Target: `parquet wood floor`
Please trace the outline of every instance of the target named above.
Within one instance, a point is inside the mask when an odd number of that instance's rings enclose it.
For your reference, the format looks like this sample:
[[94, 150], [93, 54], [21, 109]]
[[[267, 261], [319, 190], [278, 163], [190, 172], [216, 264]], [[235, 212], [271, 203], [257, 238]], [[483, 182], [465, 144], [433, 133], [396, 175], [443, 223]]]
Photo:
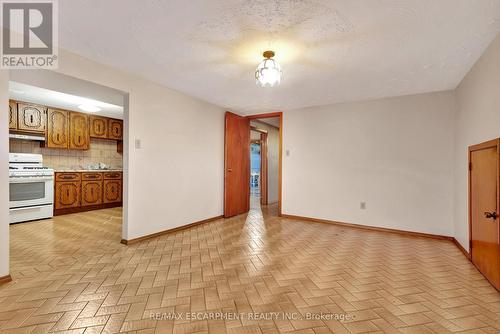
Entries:
[[[128, 246], [120, 244], [121, 232], [121, 209], [111, 209], [61, 216], [48, 220], [11, 226], [11, 273], [14, 281], [0, 287], [0, 332], [5, 333], [112, 333], [119, 332], [154, 333], [295, 333], [312, 334], [317, 333], [500, 333], [500, 294], [492, 287], [451, 242], [284, 219], [275, 217], [276, 208], [272, 206], [262, 210], [254, 204], [249, 215], [216, 221]], [[213, 316], [217, 311], [224, 319], [216, 318], [187, 320], [185, 312]], [[277, 312], [276, 318], [249, 319], [250, 312], [259, 316]], [[184, 316], [176, 320], [165, 320], [164, 316], [173, 312]], [[303, 319], [308, 315], [315, 315], [315, 319]]]

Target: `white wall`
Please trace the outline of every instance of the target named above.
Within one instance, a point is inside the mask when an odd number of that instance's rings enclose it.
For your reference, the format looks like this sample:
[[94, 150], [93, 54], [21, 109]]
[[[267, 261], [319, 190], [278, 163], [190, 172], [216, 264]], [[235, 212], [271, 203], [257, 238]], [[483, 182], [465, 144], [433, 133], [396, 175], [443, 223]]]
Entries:
[[465, 249], [469, 250], [468, 209], [468, 147], [482, 142], [500, 137], [500, 33], [473, 67], [456, 90], [456, 128], [455, 163], [454, 221], [455, 237]]
[[251, 122], [252, 125], [260, 129], [267, 131], [268, 135], [268, 204], [277, 203], [279, 195], [279, 129], [275, 128], [275, 127], [258, 122]]
[[[453, 232], [452, 214], [454, 97], [452, 92], [435, 93], [384, 99], [373, 101], [341, 104], [290, 111], [284, 114], [283, 136], [284, 142], [283, 177], [283, 213], [288, 214], [372, 226], [451, 236]], [[360, 202], [366, 202], [366, 210], [360, 210]]]
[[[125, 182], [125, 189], [129, 190], [128, 209], [124, 214], [128, 221], [122, 238], [131, 239], [213, 217], [223, 214], [224, 110], [218, 107], [180, 93], [142, 78], [61, 50], [58, 72], [93, 82], [129, 93], [128, 133], [125, 137], [124, 164], [128, 156], [130, 164], [125, 173], [129, 177]], [[135, 139], [141, 139], [142, 149], [135, 149]]]
[[8, 71], [4, 70], [0, 70], [0, 112], [0, 139], [0, 277], [5, 276], [9, 274], [9, 199], [8, 158], [9, 149], [8, 128], [8, 99], [8, 82], [9, 78]]

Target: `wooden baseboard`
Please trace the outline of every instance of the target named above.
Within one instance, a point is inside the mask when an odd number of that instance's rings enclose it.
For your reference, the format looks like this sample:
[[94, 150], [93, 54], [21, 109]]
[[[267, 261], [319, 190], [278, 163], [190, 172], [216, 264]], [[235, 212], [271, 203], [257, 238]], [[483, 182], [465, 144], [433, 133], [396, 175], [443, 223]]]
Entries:
[[352, 228], [362, 229], [382, 232], [393, 233], [407, 236], [418, 237], [430, 238], [442, 240], [446, 240], [453, 241], [454, 237], [426, 233], [409, 231], [387, 228], [378, 227], [356, 224], [347, 223], [315, 218], [299, 216], [285, 214], [281, 214], [283, 218], [300, 220], [308, 222], [323, 223]]
[[452, 239], [454, 240], [452, 240], [459, 250], [464, 254], [467, 259], [471, 260], [471, 256], [470, 256], [469, 252], [466, 251], [465, 248], [463, 248], [461, 244], [454, 238]]
[[121, 240], [121, 243], [127, 245], [133, 244], [141, 241], [156, 237], [163, 235], [172, 233], [176, 232], [193, 227], [206, 223], [214, 221], [223, 218], [223, 215], [219, 215], [221, 216], [218, 216], [199, 221], [178, 227], [158, 232], [144, 236], [128, 240], [124, 239]]
[[54, 216], [76, 213], [89, 211], [98, 210], [109, 208], [120, 207], [122, 206], [122, 202], [118, 202], [114, 203], [109, 203], [90, 206], [82, 206], [73, 208], [59, 209], [55, 209], [54, 212]]
[[8, 275], [0, 277], [0, 284], [4, 284], [12, 281], [12, 279], [10, 275]]

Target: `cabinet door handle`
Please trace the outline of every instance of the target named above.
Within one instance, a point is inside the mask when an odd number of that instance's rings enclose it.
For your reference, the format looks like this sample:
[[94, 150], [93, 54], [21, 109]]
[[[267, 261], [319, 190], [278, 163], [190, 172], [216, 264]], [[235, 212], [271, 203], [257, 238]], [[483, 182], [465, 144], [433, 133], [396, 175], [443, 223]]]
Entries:
[[67, 189], [67, 195], [69, 198], [69, 189]]

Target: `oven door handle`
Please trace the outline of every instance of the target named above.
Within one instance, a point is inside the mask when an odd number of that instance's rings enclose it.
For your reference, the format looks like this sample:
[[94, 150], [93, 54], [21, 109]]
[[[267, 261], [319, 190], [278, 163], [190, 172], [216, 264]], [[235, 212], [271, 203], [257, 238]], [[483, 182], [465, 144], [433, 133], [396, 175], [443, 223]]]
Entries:
[[31, 183], [40, 182], [53, 181], [54, 179], [54, 177], [48, 176], [44, 177], [17, 177], [9, 178], [9, 183]]
[[31, 206], [15, 208], [10, 208], [9, 211], [19, 211], [30, 210], [46, 208], [46, 207], [52, 205], [50, 204], [47, 204], [43, 205]]

